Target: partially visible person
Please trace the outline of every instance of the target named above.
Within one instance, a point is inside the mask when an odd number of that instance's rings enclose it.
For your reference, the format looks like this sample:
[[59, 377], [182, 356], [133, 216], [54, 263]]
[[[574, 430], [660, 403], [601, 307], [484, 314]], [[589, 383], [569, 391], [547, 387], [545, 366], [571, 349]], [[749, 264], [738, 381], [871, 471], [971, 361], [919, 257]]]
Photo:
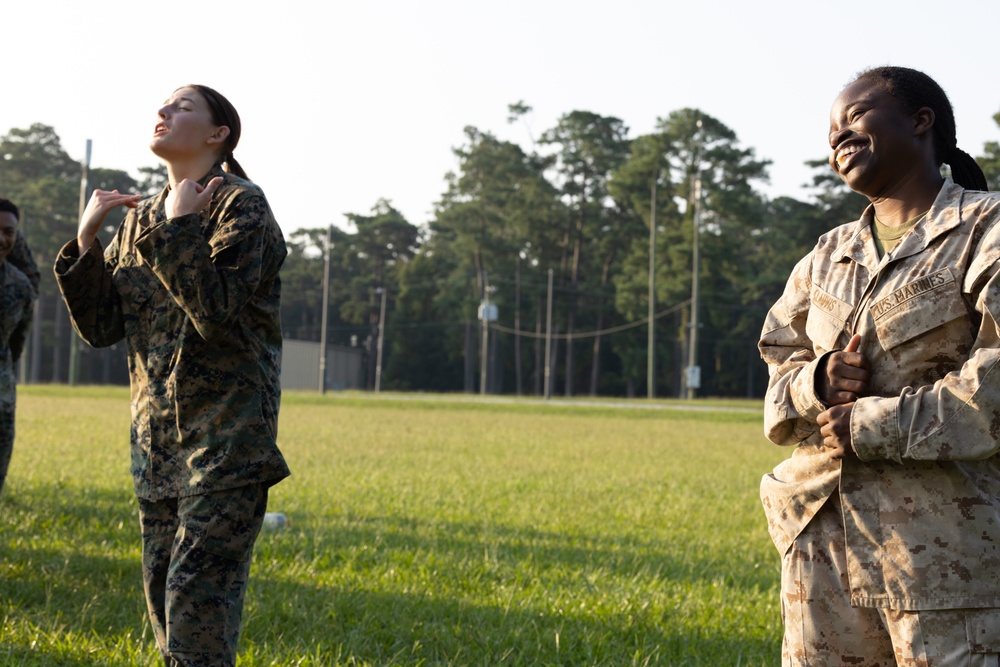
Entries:
[[[230, 667], [235, 664], [244, 598], [249, 578], [252, 550], [263, 521], [270, 487], [290, 473], [276, 443], [280, 394], [281, 328], [279, 271], [287, 252], [283, 237], [261, 188], [251, 182], [233, 156], [241, 131], [240, 117], [226, 98], [207, 86], [193, 85], [176, 89], [158, 110], [149, 148], [167, 165], [168, 186], [152, 198], [95, 190], [79, 224], [77, 238], [64, 245], [55, 263], [55, 274], [77, 331], [92, 346], [107, 346], [125, 339], [130, 371], [132, 421], [131, 432], [132, 475], [139, 504], [144, 586], [149, 618], [166, 667]], [[127, 215], [106, 250], [96, 236], [109, 210], [125, 206]]]
[[[14, 245], [7, 257], [7, 261], [20, 270], [28, 279], [35, 291], [36, 295], [39, 293], [40, 281], [40, 271], [36, 263], [32, 252], [24, 236], [23, 230], [19, 229], [17, 235]], [[15, 214], [19, 221], [20, 219], [19, 214]]]
[[0, 199], [0, 493], [3, 489], [12, 454], [15, 434], [16, 385], [14, 365], [23, 351], [33, 312], [37, 283], [33, 283], [15, 264], [15, 251], [17, 251], [17, 260], [26, 264], [27, 268], [33, 268], [37, 282], [38, 271], [18, 229], [19, 213], [17, 206], [7, 199]]

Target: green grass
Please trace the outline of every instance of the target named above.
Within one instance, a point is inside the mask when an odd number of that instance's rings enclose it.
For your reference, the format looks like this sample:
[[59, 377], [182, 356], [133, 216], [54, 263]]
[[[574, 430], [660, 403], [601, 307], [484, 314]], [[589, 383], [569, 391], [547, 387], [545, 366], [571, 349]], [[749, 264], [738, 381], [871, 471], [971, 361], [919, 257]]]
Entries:
[[[763, 440], [759, 402], [727, 402], [707, 411], [661, 400], [675, 409], [625, 409], [596, 402], [471, 401], [466, 397], [287, 393], [281, 406], [280, 443], [294, 475], [271, 490], [270, 510], [288, 514], [291, 527], [263, 533], [257, 543], [240, 653], [240, 666], [417, 665], [773, 665], [779, 662], [778, 556], [769, 542], [757, 495], [759, 477], [787, 454]], [[7, 484], [0, 502], [0, 665], [32, 667], [156, 665], [158, 658], [145, 615], [140, 574], [137, 510], [128, 473], [128, 393], [122, 389], [33, 386], [19, 389], [18, 438]]]

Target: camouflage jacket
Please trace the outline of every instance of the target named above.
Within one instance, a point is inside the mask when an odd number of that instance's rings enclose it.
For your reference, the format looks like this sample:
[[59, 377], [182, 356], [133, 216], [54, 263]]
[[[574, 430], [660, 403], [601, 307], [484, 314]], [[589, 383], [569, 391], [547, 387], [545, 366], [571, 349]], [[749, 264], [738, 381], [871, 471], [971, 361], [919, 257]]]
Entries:
[[80, 258], [75, 240], [65, 245], [55, 263], [55, 273], [78, 334], [92, 346], [107, 346], [125, 338], [131, 383], [131, 469], [137, 496], [149, 499], [186, 496], [260, 482], [273, 483], [289, 474], [276, 442], [280, 389], [281, 334], [279, 269], [287, 253], [282, 234], [259, 187], [216, 169], [204, 177], [203, 184], [216, 175], [225, 178], [205, 212], [165, 219], [164, 202], [169, 190], [141, 201], [127, 216], [104, 254], [98, 241]]
[[[924, 220], [916, 225], [892, 252], [879, 260], [870, 229], [874, 212], [870, 207], [859, 221], [839, 227], [821, 237], [813, 251], [796, 265], [783, 294], [766, 317], [759, 348], [771, 374], [765, 408], [765, 434], [773, 443], [797, 446], [792, 455], [762, 480], [761, 493], [772, 537], [782, 554], [823, 503], [838, 488], [842, 498], [852, 601], [857, 605], [910, 609], [1000, 607], [1000, 388], [1000, 195], [967, 191], [947, 180]], [[820, 359], [827, 353], [844, 347], [854, 332], [863, 335], [861, 350], [872, 364], [869, 394], [856, 402], [849, 427], [856, 456], [838, 462], [826, 455], [815, 419], [826, 407], [816, 393], [814, 381]]]
[[19, 230], [13, 247], [9, 253], [6, 261], [10, 262], [24, 274], [33, 288], [36, 295], [39, 292], [40, 280], [40, 272], [34, 259], [33, 254], [25, 239], [23, 232]]
[[8, 259], [0, 265], [0, 409], [12, 411], [16, 403], [16, 387], [14, 365], [22, 353], [33, 314], [33, 304], [36, 297], [36, 292], [29, 278]]

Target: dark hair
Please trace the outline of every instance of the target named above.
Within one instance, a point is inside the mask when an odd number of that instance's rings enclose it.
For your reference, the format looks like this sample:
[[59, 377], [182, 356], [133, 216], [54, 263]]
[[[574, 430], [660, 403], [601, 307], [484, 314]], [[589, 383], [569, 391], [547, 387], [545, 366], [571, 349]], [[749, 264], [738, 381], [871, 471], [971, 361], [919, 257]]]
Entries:
[[15, 219], [19, 220], [19, 209], [14, 203], [9, 200], [4, 198], [0, 198], [0, 212], [8, 212], [14, 214]]
[[922, 72], [910, 68], [894, 66], [884, 66], [867, 69], [858, 74], [855, 80], [863, 80], [877, 83], [887, 92], [899, 101], [906, 112], [914, 112], [923, 107], [929, 107], [935, 114], [933, 130], [936, 164], [947, 163], [951, 169], [953, 181], [964, 187], [977, 190], [988, 190], [987, 180], [981, 168], [972, 156], [957, 147], [956, 126], [952, 105], [943, 89], [930, 77]]
[[222, 148], [221, 162], [225, 164], [227, 171], [249, 181], [249, 177], [233, 156], [241, 135], [241, 122], [238, 113], [233, 105], [219, 92], [207, 86], [193, 84], [186, 87], [194, 89], [204, 98], [211, 112], [213, 123], [218, 126], [227, 126], [230, 132]]

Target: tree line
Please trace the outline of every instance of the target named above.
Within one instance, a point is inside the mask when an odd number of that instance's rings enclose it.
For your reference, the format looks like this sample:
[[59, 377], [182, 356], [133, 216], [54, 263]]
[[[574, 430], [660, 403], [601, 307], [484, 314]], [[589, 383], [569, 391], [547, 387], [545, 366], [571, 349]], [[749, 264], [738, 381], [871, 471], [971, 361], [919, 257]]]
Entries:
[[[698, 395], [761, 396], [767, 374], [755, 347], [765, 313], [780, 294], [791, 268], [825, 230], [856, 218], [867, 202], [844, 187], [821, 158], [808, 164], [815, 169], [806, 199], [766, 197], [758, 188], [767, 180], [768, 161], [740, 143], [731, 128], [697, 109], [683, 108], [660, 118], [654, 132], [633, 137], [621, 119], [585, 111], [568, 112], [526, 148], [474, 127], [465, 128], [463, 145], [454, 148], [457, 168], [444, 176], [443, 191], [427, 226], [412, 225], [387, 199], [378, 200], [369, 212], [347, 214], [347, 223], [299, 229], [287, 235], [289, 255], [283, 268], [282, 322], [285, 338], [321, 341], [324, 271], [328, 271], [327, 343], [361, 348], [367, 360], [365, 385], [375, 387], [377, 341], [384, 326], [380, 388], [408, 391], [485, 392], [524, 395], [647, 395], [650, 367], [655, 396], [685, 395], [691, 354], [700, 372]], [[70, 358], [76, 356], [72, 378], [82, 383], [128, 383], [124, 349], [93, 350], [76, 338], [49, 268], [63, 243], [75, 236], [81, 198], [82, 165], [66, 153], [54, 128], [37, 123], [0, 137], [0, 194], [22, 208], [22, 228], [44, 274], [35, 322], [21, 369], [23, 382], [65, 382], [71, 379]], [[87, 187], [154, 194], [167, 183], [163, 166], [139, 168], [137, 177], [116, 169], [88, 169]], [[979, 159], [993, 189], [1000, 189], [1000, 143], [987, 142]], [[692, 315], [693, 257], [697, 246], [698, 312]], [[101, 236], [106, 245], [122, 218], [110, 215]], [[509, 120], [516, 123], [531, 108], [521, 102], [510, 106]], [[496, 309], [496, 321], [479, 320], [484, 302]], [[653, 312], [653, 335], [650, 349], [649, 312]], [[695, 321], [697, 346], [691, 345]]]

